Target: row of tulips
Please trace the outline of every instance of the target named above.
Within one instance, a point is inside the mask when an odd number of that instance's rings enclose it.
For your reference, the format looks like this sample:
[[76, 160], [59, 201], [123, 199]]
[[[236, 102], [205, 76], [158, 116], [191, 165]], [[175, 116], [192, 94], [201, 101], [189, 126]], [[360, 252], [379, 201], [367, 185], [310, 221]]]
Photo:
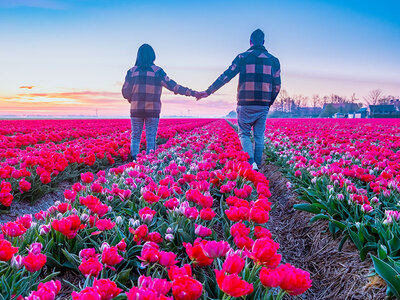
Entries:
[[343, 234], [340, 248], [347, 239], [351, 239], [360, 252], [361, 260], [365, 259], [371, 250], [379, 257], [372, 256], [376, 272], [388, 282], [388, 293], [400, 296], [400, 262], [398, 258], [400, 254], [400, 206], [398, 201], [400, 194], [400, 121], [387, 119], [381, 120], [377, 119], [359, 120], [268, 120], [266, 130], [266, 150], [270, 158], [281, 165], [291, 179], [297, 190], [308, 203], [295, 205], [296, 209], [303, 210], [315, 214], [311, 222], [321, 219], [327, 220], [332, 234], [336, 235]]
[[[4, 284], [0, 288], [4, 299], [54, 299], [63, 292], [64, 286], [73, 288], [71, 299], [227, 299], [238, 297], [249, 299], [281, 299], [285, 294], [300, 295], [311, 286], [310, 274], [282, 261], [278, 244], [274, 241], [266, 225], [271, 207], [268, 181], [264, 175], [253, 170], [247, 162], [247, 154], [241, 151], [241, 146], [236, 133], [226, 121], [220, 120], [179, 134], [158, 147], [155, 152], [148, 155], [139, 155], [136, 162], [110, 169], [108, 173], [100, 170], [97, 174], [81, 173], [81, 180], [64, 193], [65, 201], [56, 203], [46, 211], [40, 211], [33, 216], [23, 215], [14, 222], [3, 224], [0, 248], [1, 279]], [[62, 279], [65, 272], [74, 274], [81, 279], [79, 284], [70, 283]], [[34, 267], [26, 267], [31, 259]]]
[[[46, 193], [57, 183], [66, 180], [77, 178], [82, 171], [96, 171], [116, 162], [127, 161], [130, 153], [130, 120], [26, 120], [22, 121], [0, 121], [7, 128], [13, 128], [17, 131], [12, 135], [0, 135], [0, 179], [2, 183], [0, 194], [0, 209], [9, 207], [14, 199], [34, 199]], [[161, 120], [157, 139], [160, 144], [180, 132], [189, 131], [194, 128], [213, 121], [208, 119], [197, 120], [189, 119], [180, 120], [178, 123], [170, 119]], [[145, 146], [145, 136], [142, 135], [142, 145]]]

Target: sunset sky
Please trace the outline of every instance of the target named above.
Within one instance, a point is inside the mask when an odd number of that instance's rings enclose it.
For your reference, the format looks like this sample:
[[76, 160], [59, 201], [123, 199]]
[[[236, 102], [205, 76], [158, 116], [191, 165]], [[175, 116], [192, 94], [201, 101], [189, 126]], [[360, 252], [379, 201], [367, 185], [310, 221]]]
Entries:
[[[0, 0], [0, 115], [96, 115], [96, 109], [100, 117], [114, 116], [129, 117], [129, 104], [121, 96], [120, 91], [126, 71], [134, 64], [138, 47], [143, 43], [149, 43], [156, 50], [156, 64], [162, 67], [172, 79], [185, 86], [198, 90], [204, 90], [228, 67], [236, 55], [249, 47], [249, 36], [254, 29], [261, 28], [266, 34], [266, 48], [281, 60], [283, 88], [291, 95], [302, 94], [307, 96], [337, 94], [348, 97], [354, 92], [359, 99], [373, 89], [381, 88], [385, 94], [400, 95], [400, 1], [352, 1], [346, 0], [324, 1], [271, 1], [267, 0], [257, 1], [144, 1], [110, 0]], [[176, 96], [165, 90], [162, 97], [163, 102], [162, 115], [223, 116], [235, 107], [237, 77], [215, 94], [199, 102], [185, 96]]]

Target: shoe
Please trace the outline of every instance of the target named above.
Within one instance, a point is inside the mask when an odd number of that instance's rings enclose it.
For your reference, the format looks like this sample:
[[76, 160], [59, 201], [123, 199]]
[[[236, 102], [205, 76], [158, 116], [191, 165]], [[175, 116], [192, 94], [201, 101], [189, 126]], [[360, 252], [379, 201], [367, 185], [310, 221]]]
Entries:
[[259, 169], [256, 163], [254, 162], [252, 165], [253, 170], [254, 170], [258, 171]]

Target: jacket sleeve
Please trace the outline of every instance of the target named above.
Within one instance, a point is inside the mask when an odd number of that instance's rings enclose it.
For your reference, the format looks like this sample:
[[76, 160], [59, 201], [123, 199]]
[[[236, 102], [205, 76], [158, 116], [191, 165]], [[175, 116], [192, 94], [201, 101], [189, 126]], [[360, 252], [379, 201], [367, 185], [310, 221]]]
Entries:
[[131, 72], [129, 69], [126, 75], [125, 80], [125, 81], [122, 88], [122, 94], [124, 98], [128, 100], [128, 102], [131, 102], [133, 85], [132, 86], [132, 81]]
[[193, 96], [195, 95], [195, 91], [188, 88], [180, 85], [178, 84], [173, 80], [169, 78], [163, 69], [159, 69], [159, 75], [161, 78], [161, 82], [162, 86], [175, 93], [173, 94], [178, 94], [188, 96]]
[[281, 72], [280, 67], [280, 63], [278, 59], [277, 60], [276, 67], [274, 68], [272, 76], [272, 102], [274, 102], [278, 95], [280, 91], [281, 87], [281, 75], [280, 77]]
[[238, 55], [233, 61], [230, 67], [216, 79], [216, 81], [205, 91], [209, 94], [213, 93], [219, 89], [224, 85], [227, 83], [239, 73], [240, 67], [239, 69], [240, 61], [240, 56]]

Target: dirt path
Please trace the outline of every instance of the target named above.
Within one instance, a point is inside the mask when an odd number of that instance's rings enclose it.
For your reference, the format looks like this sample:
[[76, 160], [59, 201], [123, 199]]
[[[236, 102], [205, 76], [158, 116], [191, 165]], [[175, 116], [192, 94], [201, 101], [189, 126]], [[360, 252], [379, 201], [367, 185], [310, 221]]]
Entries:
[[[286, 184], [287, 180], [276, 165], [266, 164], [259, 170], [264, 173], [269, 181], [272, 196], [270, 200], [277, 206], [270, 214], [268, 225], [270, 230], [273, 234], [274, 240], [281, 245], [280, 251], [285, 261], [310, 272], [313, 282], [312, 288], [303, 295], [302, 299], [364, 299], [385, 299], [385, 286], [378, 286], [369, 284], [368, 275], [372, 266], [372, 262], [369, 258], [361, 262], [356, 248], [347, 241], [341, 252], [337, 251], [340, 239], [334, 240], [328, 231], [326, 222], [320, 221], [313, 224], [308, 224], [312, 215], [306, 212], [294, 211], [293, 205], [301, 202], [296, 194], [292, 191], [287, 189]], [[382, 283], [379, 279], [378, 285]]]
[[5, 213], [0, 213], [0, 224], [11, 221], [15, 221], [17, 217], [26, 214], [34, 214], [42, 210], [45, 211], [57, 201], [64, 201], [64, 190], [71, 187], [71, 182], [65, 181], [60, 183], [54, 192], [51, 192], [43, 196], [39, 199], [33, 202], [31, 202], [28, 200], [13, 201], [12, 205], [10, 206], [10, 210]]

